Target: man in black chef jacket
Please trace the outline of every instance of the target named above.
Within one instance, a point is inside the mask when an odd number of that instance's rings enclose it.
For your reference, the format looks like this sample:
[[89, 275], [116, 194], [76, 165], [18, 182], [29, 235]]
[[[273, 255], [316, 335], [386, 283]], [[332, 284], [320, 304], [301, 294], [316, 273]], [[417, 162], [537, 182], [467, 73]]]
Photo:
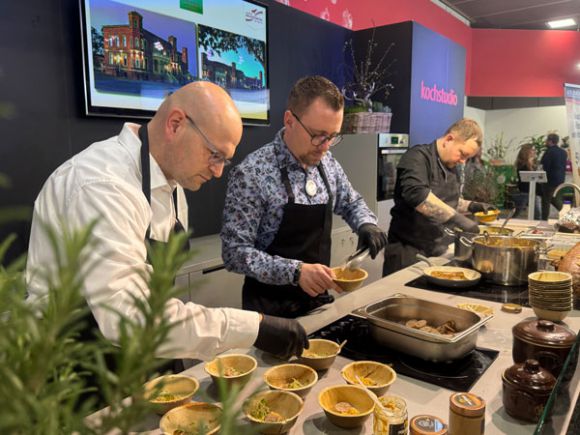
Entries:
[[360, 246], [368, 248], [372, 259], [386, 245], [386, 235], [376, 224], [376, 218], [366, 205], [360, 194], [353, 189], [342, 168], [329, 151], [330, 147], [340, 143], [344, 100], [336, 86], [326, 78], [319, 76], [301, 78], [292, 88], [284, 116], [284, 128], [279, 131], [272, 142], [258, 149], [231, 171], [223, 217], [222, 236], [222, 253], [227, 269], [246, 275], [242, 295], [243, 308], [284, 317], [297, 317], [333, 300], [327, 289], [340, 290], [333, 281], [333, 273], [329, 267], [333, 213], [340, 215], [359, 236]]
[[446, 251], [450, 240], [443, 231], [444, 226], [478, 234], [478, 225], [463, 214], [468, 212], [473, 213], [495, 208], [491, 205], [461, 199], [457, 165], [476, 155], [482, 144], [482, 131], [476, 121], [469, 119], [461, 119], [448, 128], [444, 135], [431, 143], [413, 146], [403, 156], [398, 165], [394, 196], [394, 206], [391, 211], [392, 218], [388, 235], [389, 248], [385, 252], [385, 260], [383, 268], [383, 277], [415, 263], [417, 253], [429, 256], [439, 256]]

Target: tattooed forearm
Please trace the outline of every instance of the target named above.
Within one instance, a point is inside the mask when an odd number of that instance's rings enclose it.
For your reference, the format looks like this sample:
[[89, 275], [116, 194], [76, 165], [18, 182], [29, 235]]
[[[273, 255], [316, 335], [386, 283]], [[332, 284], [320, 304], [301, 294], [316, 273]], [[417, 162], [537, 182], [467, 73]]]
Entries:
[[424, 202], [417, 206], [416, 209], [418, 212], [431, 219], [439, 223], [443, 223], [446, 222], [454, 216], [456, 212], [453, 208], [446, 204], [444, 202], [431, 192], [430, 192]]
[[458, 206], [457, 207], [457, 211], [460, 213], [467, 213], [468, 211], [468, 207], [471, 202], [462, 198], [459, 198]]

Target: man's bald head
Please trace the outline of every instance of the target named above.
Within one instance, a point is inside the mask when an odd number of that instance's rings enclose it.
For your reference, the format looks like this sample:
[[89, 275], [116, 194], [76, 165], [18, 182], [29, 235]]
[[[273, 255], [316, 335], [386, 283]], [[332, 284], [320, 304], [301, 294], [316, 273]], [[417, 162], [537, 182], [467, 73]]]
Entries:
[[233, 101], [224, 89], [210, 82], [200, 81], [185, 85], [166, 98], [149, 124], [148, 129], [150, 140], [151, 153], [155, 158], [168, 179], [174, 179], [184, 187], [194, 190], [213, 177], [221, 177], [223, 165], [210, 164], [210, 157], [217, 152], [226, 159], [231, 159], [241, 139], [243, 129], [240, 115]]

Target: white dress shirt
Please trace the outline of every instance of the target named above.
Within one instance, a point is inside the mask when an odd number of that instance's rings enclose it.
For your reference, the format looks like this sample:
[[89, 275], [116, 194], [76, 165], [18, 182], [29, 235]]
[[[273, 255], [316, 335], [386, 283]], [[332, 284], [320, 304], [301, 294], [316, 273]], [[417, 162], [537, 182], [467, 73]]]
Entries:
[[[173, 189], [178, 188], [178, 215], [183, 226], [187, 228], [187, 203], [182, 187], [168, 182], [154, 158], [150, 154], [151, 182], [151, 207], [142, 193], [138, 125], [126, 123], [119, 135], [92, 145], [63, 164], [49, 177], [35, 202], [26, 273], [30, 301], [34, 303], [47, 301], [47, 287], [39, 272], [55, 264], [51, 246], [40, 223], [47, 223], [61, 232], [63, 225], [71, 229], [82, 228], [95, 219], [100, 218], [92, 234], [97, 246], [89, 248], [88, 262], [98, 261], [98, 266], [88, 273], [83, 286], [84, 295], [104, 336], [115, 343], [118, 338], [118, 317], [115, 310], [134, 320], [137, 312], [131, 297], [146, 299], [150, 291], [140, 276], [140, 272], [149, 272], [151, 267], [146, 261], [145, 239], [147, 228], [151, 223], [151, 237], [166, 242], [176, 220], [172, 197]], [[171, 322], [181, 321], [172, 331], [170, 338], [160, 351], [160, 356], [174, 358], [193, 358], [208, 359], [221, 352], [233, 348], [248, 348], [256, 341], [259, 324], [259, 313], [228, 308], [210, 309], [190, 302], [185, 303], [178, 299], [170, 299], [165, 312]]]

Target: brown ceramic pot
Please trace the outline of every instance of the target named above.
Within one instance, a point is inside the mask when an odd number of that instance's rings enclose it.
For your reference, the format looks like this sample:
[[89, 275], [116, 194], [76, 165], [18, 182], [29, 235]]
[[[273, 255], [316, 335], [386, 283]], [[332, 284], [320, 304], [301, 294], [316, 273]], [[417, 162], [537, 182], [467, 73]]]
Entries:
[[[513, 342], [512, 353], [514, 362], [518, 363], [522, 363], [528, 359], [534, 359], [538, 361], [542, 367], [548, 370], [557, 378], [562, 370], [562, 367], [576, 339], [576, 334], [565, 326], [556, 324], [550, 321], [534, 319], [535, 320], [524, 320], [513, 327]], [[578, 352], [576, 351], [574, 358], [571, 362], [574, 368], [577, 362]]]
[[541, 367], [538, 361], [532, 359], [528, 359], [523, 363], [518, 363], [507, 369], [502, 376], [503, 392], [503, 402], [506, 412], [515, 419], [533, 422], [537, 422], [542, 414], [545, 405], [556, 382], [556, 378], [549, 372]]

